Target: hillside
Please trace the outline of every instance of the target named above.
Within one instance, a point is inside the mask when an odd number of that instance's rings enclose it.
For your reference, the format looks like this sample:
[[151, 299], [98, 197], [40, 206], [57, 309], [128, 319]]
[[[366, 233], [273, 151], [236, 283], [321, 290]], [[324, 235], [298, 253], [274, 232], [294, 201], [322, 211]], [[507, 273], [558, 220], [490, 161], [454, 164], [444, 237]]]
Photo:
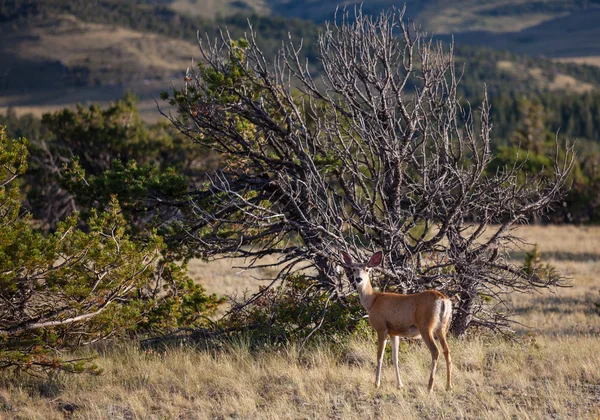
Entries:
[[[600, 35], [600, 27], [597, 23], [600, 16], [600, 0], [538, 0], [534, 1], [518, 0], [458, 0], [454, 1], [434, 0], [407, 0], [407, 17], [432, 33], [438, 35], [454, 35], [459, 42], [535, 55], [545, 55], [553, 58], [599, 56], [599, 45], [596, 41]], [[320, 23], [332, 18], [338, 6], [352, 9], [361, 2], [348, 0], [226, 0], [219, 2], [211, 0], [160, 0], [160, 3], [173, 10], [207, 18], [244, 13], [300, 18]], [[389, 0], [362, 1], [364, 13], [374, 14], [391, 7], [401, 7], [402, 3]], [[145, 0], [155, 4], [159, 0]]]
[[86, 104], [97, 103], [106, 103], [122, 96], [127, 89], [141, 96], [144, 116], [151, 120], [157, 109], [152, 97], [158, 98], [160, 91], [182, 78], [186, 67], [190, 65], [192, 56], [198, 55], [197, 46], [190, 42], [142, 32], [119, 26], [84, 22], [70, 15], [61, 15], [49, 20], [35, 20], [25, 28], [9, 29], [7, 23], [0, 25], [3, 36], [3, 44], [0, 50], [0, 108], [11, 106], [16, 108], [19, 113], [31, 112], [38, 116], [45, 112], [79, 102]]
[[161, 80], [182, 72], [190, 62], [191, 57], [198, 52], [194, 43], [139, 31], [120, 26], [84, 22], [71, 15], [59, 15], [47, 20], [36, 19], [27, 27], [20, 27], [15, 30], [5, 29], [8, 24], [3, 25], [2, 30], [4, 41], [2, 52], [6, 57], [2, 62], [3, 88], [10, 88], [9, 84], [17, 77], [22, 77], [22, 72], [31, 69], [33, 63], [46, 63], [46, 69], [50, 74], [47, 80], [34, 77], [23, 78], [24, 88], [61, 87], [61, 85], [90, 86], [147, 83], [157, 80]]
[[372, 14], [391, 7], [401, 7], [405, 2], [407, 7], [407, 16], [436, 33], [443, 34], [481, 30], [496, 32], [519, 31], [579, 11], [600, 7], [600, 2], [596, 0], [538, 0], [534, 1], [520, 0], [456, 0], [451, 2], [442, 0], [409, 0], [402, 2], [387, 0], [373, 0], [365, 2], [345, 0], [224, 0], [219, 2], [212, 0], [144, 0], [150, 4], [160, 4], [176, 11], [211, 18], [236, 14], [240, 12], [266, 14], [288, 17], [295, 17], [314, 21], [318, 23], [331, 19], [337, 7], [347, 7], [352, 9], [357, 5], [362, 4], [364, 12]]
[[[600, 54], [600, 24], [600, 0], [539, 0], [535, 1], [519, 0], [459, 0], [453, 1], [435, 0], [407, 1], [407, 16], [434, 35], [442, 35], [442, 39], [447, 40], [453, 35], [458, 44], [470, 44], [532, 55], [542, 55], [553, 58], [567, 58], [574, 62], [598, 63], [597, 58]], [[331, 19], [338, 3], [351, 7], [360, 2], [350, 1], [341, 2], [328, 0], [316, 2], [309, 0], [297, 1], [271, 0], [271, 12], [277, 15], [299, 17], [319, 22]], [[367, 13], [377, 13], [383, 9], [398, 6], [397, 2], [381, 0], [364, 3], [363, 8]]]
[[[159, 118], [154, 99], [173, 83], [178, 84], [192, 58], [199, 55], [196, 40], [196, 31], [217, 35], [218, 28], [227, 28], [234, 39], [248, 31], [246, 15], [237, 14], [212, 21], [195, 16], [189, 11], [192, 7], [210, 9], [212, 3], [198, 1], [193, 4], [187, 0], [172, 2], [161, 0], [130, 2], [111, 0], [84, 1], [50, 0], [41, 3], [31, 0], [0, 0], [0, 113], [12, 106], [19, 114], [30, 112], [39, 115], [50, 110], [72, 105], [77, 102], [102, 104], [120, 97], [128, 89], [141, 97], [142, 116], [149, 121]], [[600, 88], [600, 68], [570, 64], [467, 45], [481, 39], [495, 40], [497, 48], [510, 49], [510, 38], [500, 34], [471, 32], [457, 35], [457, 65], [465, 70], [461, 87], [463, 96], [473, 99], [482, 97], [484, 82], [492, 96], [502, 93], [558, 91], [584, 93]], [[263, 14], [249, 17], [267, 56], [273, 56], [289, 33], [296, 40], [304, 39], [304, 53], [311, 63], [317, 64], [315, 42], [320, 25], [307, 21], [266, 15], [285, 8], [290, 16], [303, 4], [305, 11], [329, 13], [330, 2], [308, 2], [300, 0], [292, 3], [280, 1], [254, 2], [247, 9]], [[600, 15], [600, 8], [573, 14], [566, 18], [571, 24], [563, 27], [563, 33], [574, 32], [575, 17], [579, 16], [580, 26], [589, 28], [589, 33], [581, 38], [577, 50], [572, 49], [570, 59], [580, 61], [586, 50], [597, 50], [593, 16]], [[563, 55], [568, 52], [568, 37], [552, 33], [552, 20], [524, 31], [537, 39], [525, 53], [534, 54], [537, 49], [548, 48], [561, 42]], [[426, 16], [435, 1], [409, 2], [411, 16]], [[473, 7], [470, 13], [487, 13], [494, 17], [490, 4], [495, 3], [496, 15], [502, 11], [497, 1], [484, 6]], [[376, 13], [387, 2], [377, 1], [364, 6], [365, 11]], [[514, 35], [514, 43], [521, 44], [524, 38]], [[563, 10], [567, 2], [563, 2], [563, 9], [546, 6], [546, 10]], [[554, 44], [548, 39], [557, 39]]]
[[600, 24], [600, 8], [577, 12], [541, 23], [518, 32], [498, 33], [487, 31], [473, 31], [456, 33], [454, 38], [457, 43], [462, 44], [485, 45], [495, 49], [508, 50], [525, 54], [568, 58], [594, 56], [600, 56]]
[[[233, 37], [240, 37], [247, 29], [247, 18], [241, 15], [231, 17], [224, 21], [213, 22], [178, 14], [161, 6], [115, 0], [100, 0], [90, 3], [86, 1], [50, 0], [43, 2], [32, 0], [0, 0], [0, 114], [11, 107], [19, 114], [32, 113], [36, 116], [80, 102], [85, 104], [96, 103], [103, 105], [122, 96], [129, 89], [141, 98], [140, 108], [144, 119], [153, 121], [161, 117], [156, 110], [155, 98], [172, 84], [178, 84], [193, 57], [198, 58], [197, 31], [218, 35], [218, 27], [230, 29]], [[317, 26], [295, 19], [257, 17], [251, 20], [261, 35], [261, 43], [271, 56], [289, 31], [307, 39], [315, 39]], [[311, 49], [306, 47], [306, 54], [311, 55]]]

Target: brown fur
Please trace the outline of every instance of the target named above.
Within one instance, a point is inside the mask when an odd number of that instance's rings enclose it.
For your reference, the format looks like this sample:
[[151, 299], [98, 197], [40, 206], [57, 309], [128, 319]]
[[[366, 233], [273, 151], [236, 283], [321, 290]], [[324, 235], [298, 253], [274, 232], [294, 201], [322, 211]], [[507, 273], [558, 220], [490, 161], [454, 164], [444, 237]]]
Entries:
[[433, 386], [435, 373], [439, 356], [439, 350], [435, 342], [436, 337], [441, 344], [446, 361], [447, 371], [447, 389], [451, 389], [451, 359], [446, 337], [451, 317], [451, 311], [452, 303], [445, 295], [437, 291], [431, 290], [415, 294], [407, 295], [374, 291], [371, 285], [369, 273], [370, 269], [381, 262], [382, 255], [378, 253], [374, 255], [368, 263], [363, 265], [353, 264], [351, 257], [344, 253], [343, 258], [347, 265], [354, 269], [354, 275], [361, 302], [367, 311], [370, 325], [377, 331], [378, 339], [376, 384], [377, 388], [380, 383], [381, 368], [386, 341], [388, 336], [392, 336], [392, 354], [396, 372], [398, 388], [402, 386], [398, 366], [398, 357], [399, 337], [416, 338], [422, 338], [432, 355], [432, 365], [428, 388], [431, 393]]

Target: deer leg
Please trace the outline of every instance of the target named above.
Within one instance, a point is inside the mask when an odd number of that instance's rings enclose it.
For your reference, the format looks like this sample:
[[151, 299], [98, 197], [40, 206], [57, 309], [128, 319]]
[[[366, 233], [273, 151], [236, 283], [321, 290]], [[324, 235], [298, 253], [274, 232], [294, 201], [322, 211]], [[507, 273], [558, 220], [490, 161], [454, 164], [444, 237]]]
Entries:
[[439, 356], [439, 349], [435, 343], [432, 331], [422, 331], [421, 334], [423, 340], [429, 349], [431, 353], [432, 357], [432, 363], [430, 377], [428, 387], [428, 391], [431, 392], [433, 388], [435, 371], [436, 371], [437, 363]]
[[397, 387], [401, 389], [403, 385], [400, 376], [399, 368], [398, 363], [399, 339], [399, 336], [393, 336], [391, 341], [392, 345], [392, 357], [395, 369], [397, 382]]
[[447, 385], [446, 389], [449, 390], [452, 388], [451, 381], [451, 377], [452, 365], [450, 352], [446, 337], [445, 332], [441, 332], [439, 335], [439, 340], [442, 347], [446, 362], [447, 372]]
[[387, 337], [387, 330], [383, 331], [377, 331], [378, 337], [378, 345], [377, 356], [378, 364], [377, 362], [376, 381], [375, 385], [378, 389], [379, 385], [380, 387], [381, 371], [383, 361], [384, 353]]

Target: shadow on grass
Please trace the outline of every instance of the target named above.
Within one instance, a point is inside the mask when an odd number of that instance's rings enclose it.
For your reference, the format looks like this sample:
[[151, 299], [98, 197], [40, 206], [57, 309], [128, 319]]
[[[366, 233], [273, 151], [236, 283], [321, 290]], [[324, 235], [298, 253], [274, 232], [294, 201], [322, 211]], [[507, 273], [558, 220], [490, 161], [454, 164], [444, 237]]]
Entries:
[[[600, 261], [600, 253], [593, 253], [587, 252], [579, 253], [559, 251], [552, 252], [541, 252], [541, 256], [543, 260], [570, 261], [577, 262]], [[510, 258], [519, 261], [523, 261], [526, 255], [526, 251], [510, 251]]]
[[559, 327], [554, 327], [550, 329], [544, 329], [536, 327], [537, 326], [521, 327], [515, 331], [517, 336], [524, 337], [533, 334], [540, 334], [546, 337], [600, 337], [600, 326], [588, 325], [573, 325], [575, 326]]
[[597, 299], [596, 295], [571, 297], [559, 296], [552, 295], [537, 298], [532, 301], [530, 305], [512, 308], [515, 314], [520, 315], [537, 312], [552, 313], [561, 313], [565, 314], [582, 313], [588, 315], [592, 315], [596, 313], [595, 306], [594, 304]]

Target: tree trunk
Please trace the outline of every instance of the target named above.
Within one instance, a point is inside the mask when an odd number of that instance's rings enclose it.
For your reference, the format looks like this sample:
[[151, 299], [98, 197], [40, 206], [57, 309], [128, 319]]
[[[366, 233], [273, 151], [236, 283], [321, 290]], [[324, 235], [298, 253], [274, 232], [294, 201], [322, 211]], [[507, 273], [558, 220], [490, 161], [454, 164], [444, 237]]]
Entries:
[[474, 301], [476, 297], [476, 294], [468, 292], [463, 292], [459, 294], [461, 299], [458, 308], [454, 312], [454, 316], [452, 322], [451, 332], [457, 337], [464, 335], [473, 317], [473, 311]]

